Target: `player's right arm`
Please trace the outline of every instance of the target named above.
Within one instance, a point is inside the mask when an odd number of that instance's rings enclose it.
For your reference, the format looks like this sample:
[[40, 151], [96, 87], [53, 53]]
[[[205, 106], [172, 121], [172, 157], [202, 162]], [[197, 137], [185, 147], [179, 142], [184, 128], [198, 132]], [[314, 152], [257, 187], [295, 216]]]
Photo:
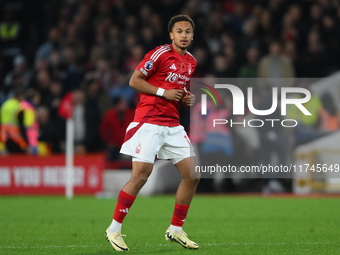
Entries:
[[[129, 84], [130, 87], [135, 89], [138, 91], [149, 94], [154, 95], [156, 95], [158, 88], [158, 87], [152, 85], [145, 80], [146, 78], [147, 77], [136, 69], [133, 73], [130, 79]], [[171, 89], [169, 90], [165, 90], [163, 96], [165, 98], [169, 100], [178, 101], [182, 98], [183, 90], [179, 89]]]

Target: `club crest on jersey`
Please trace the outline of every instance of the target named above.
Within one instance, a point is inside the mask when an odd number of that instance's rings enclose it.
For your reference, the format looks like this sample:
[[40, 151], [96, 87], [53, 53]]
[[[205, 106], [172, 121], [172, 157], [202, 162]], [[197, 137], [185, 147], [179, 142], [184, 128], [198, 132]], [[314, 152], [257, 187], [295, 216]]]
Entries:
[[136, 147], [136, 151], [135, 149], [136, 154], [139, 154], [141, 149], [141, 145], [139, 142], [137, 146]]
[[188, 74], [191, 75], [192, 71], [191, 63], [189, 63], [188, 68]]
[[154, 62], [151, 60], [150, 60], [146, 62], [144, 66], [147, 71], [150, 71], [152, 69], [153, 65]]

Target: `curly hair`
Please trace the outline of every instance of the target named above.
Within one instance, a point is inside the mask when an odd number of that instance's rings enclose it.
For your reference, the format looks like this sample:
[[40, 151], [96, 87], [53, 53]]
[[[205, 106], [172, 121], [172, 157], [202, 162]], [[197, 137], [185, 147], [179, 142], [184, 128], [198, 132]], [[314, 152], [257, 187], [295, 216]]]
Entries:
[[187, 21], [190, 22], [190, 23], [192, 27], [194, 32], [195, 26], [195, 24], [191, 18], [187, 15], [180, 14], [180, 15], [173, 16], [170, 20], [168, 24], [168, 27], [169, 33], [173, 31], [172, 30], [174, 26], [175, 23], [183, 21]]

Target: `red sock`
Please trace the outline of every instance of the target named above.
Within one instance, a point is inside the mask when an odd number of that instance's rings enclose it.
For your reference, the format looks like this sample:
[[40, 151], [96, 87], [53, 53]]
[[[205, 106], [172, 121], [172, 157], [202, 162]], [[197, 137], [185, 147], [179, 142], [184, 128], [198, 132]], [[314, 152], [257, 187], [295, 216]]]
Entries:
[[173, 215], [171, 222], [171, 225], [178, 226], [178, 227], [182, 227], [186, 218], [190, 205], [180, 205], [176, 203]]
[[132, 196], [121, 190], [119, 194], [117, 203], [114, 214], [113, 219], [116, 221], [120, 223], [122, 223], [129, 210], [133, 203], [136, 197]]

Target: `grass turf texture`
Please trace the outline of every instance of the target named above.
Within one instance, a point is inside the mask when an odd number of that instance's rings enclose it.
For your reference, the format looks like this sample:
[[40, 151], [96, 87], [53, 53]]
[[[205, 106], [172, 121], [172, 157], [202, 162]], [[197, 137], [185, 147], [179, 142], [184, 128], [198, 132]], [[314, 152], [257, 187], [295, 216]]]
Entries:
[[[201, 247], [197, 250], [188, 250], [175, 243], [165, 242], [164, 233], [169, 225], [173, 210], [174, 202], [174, 196], [156, 196], [154, 197], [138, 197], [125, 220], [122, 233], [127, 235], [124, 239], [130, 249], [130, 254], [319, 254], [340, 254], [340, 207], [339, 198], [293, 198], [269, 197], [196, 196], [190, 209], [184, 228], [191, 239], [197, 242]], [[94, 255], [115, 253], [110, 244], [104, 238], [104, 231], [110, 223], [116, 199], [98, 199], [91, 197], [77, 197], [70, 201], [62, 197], [0, 197], [0, 254], [64, 254], [79, 254]]]

